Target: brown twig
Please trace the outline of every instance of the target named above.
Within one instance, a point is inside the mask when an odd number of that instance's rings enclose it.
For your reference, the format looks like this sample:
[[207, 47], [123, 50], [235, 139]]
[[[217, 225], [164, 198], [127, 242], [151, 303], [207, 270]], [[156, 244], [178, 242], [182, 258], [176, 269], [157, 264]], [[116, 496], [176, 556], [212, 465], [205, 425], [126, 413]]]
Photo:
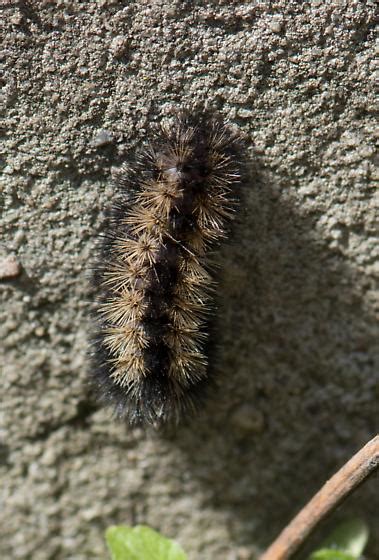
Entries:
[[262, 555], [259, 560], [287, 560], [295, 553], [318, 524], [328, 514], [361, 483], [379, 467], [379, 434], [370, 441], [343, 466], [321, 489], [299, 513], [282, 532], [269, 548]]

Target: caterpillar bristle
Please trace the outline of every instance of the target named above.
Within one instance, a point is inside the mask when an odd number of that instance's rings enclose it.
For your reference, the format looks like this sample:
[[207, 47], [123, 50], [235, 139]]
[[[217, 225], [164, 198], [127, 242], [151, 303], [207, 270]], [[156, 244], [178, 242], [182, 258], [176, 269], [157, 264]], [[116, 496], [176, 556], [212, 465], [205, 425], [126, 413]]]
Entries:
[[195, 413], [210, 381], [206, 347], [209, 341], [208, 324], [216, 282], [213, 277], [215, 269], [213, 250], [225, 238], [238, 206], [238, 187], [241, 180], [240, 164], [241, 138], [218, 117], [202, 113], [180, 112], [171, 123], [162, 125], [145, 148], [138, 153], [134, 164], [124, 164], [114, 174], [119, 196], [114, 202], [107, 220], [93, 277], [97, 292], [94, 313], [97, 329], [93, 342], [92, 378], [102, 399], [113, 406], [117, 415], [125, 418], [132, 424], [146, 423], [156, 426], [166, 422], [177, 422], [183, 415]]

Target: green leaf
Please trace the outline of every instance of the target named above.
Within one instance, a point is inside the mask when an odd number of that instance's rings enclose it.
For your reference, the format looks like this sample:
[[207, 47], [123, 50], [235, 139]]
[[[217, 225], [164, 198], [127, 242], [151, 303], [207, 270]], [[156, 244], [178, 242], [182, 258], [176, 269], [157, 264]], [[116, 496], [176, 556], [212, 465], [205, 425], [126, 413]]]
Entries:
[[357, 557], [335, 549], [327, 549], [323, 548], [313, 553], [309, 559], [310, 560], [356, 560]]
[[322, 544], [322, 548], [311, 555], [309, 560], [358, 560], [360, 557], [367, 543], [369, 533], [367, 525], [361, 519], [354, 519], [340, 524], [329, 536]]
[[133, 528], [125, 526], [111, 526], [106, 531], [106, 541], [111, 553], [112, 560], [187, 560], [187, 557], [179, 545], [175, 542], [162, 536], [157, 532], [150, 528], [145, 526], [137, 526]]

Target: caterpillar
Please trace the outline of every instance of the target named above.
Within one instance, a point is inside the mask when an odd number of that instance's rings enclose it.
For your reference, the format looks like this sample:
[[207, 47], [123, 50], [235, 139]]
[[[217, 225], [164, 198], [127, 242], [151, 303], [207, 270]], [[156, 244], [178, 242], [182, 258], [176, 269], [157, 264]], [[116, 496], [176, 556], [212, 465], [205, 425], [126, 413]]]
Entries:
[[177, 423], [183, 415], [195, 412], [210, 380], [206, 346], [209, 342], [208, 324], [211, 315], [213, 292], [217, 286], [214, 276], [214, 250], [227, 234], [238, 204], [238, 186], [241, 182], [241, 136], [219, 117], [204, 112], [192, 114], [181, 112], [169, 124], [161, 125], [152, 135], [151, 141], [138, 153], [133, 164], [123, 164], [114, 177], [119, 192], [110, 210], [94, 270], [93, 279], [97, 294], [93, 312], [97, 330], [93, 338], [91, 375], [101, 399], [114, 407], [116, 414], [134, 424], [149, 424], [157, 426], [167, 422]]

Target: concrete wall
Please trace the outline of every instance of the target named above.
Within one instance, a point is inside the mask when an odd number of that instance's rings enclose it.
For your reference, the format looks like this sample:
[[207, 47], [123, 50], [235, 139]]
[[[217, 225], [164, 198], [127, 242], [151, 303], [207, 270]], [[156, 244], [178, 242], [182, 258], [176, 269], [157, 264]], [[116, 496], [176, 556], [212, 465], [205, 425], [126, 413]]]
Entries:
[[[2, 558], [31, 560], [107, 558], [102, 531], [112, 523], [147, 524], [178, 540], [194, 560], [252, 558], [255, 548], [265, 546], [328, 476], [377, 431], [379, 386], [374, 361], [377, 254], [375, 244], [373, 168], [373, 49], [374, 1], [258, 2], [208, 1], [110, 2], [28, 1], [4, 3], [2, 17], [4, 40], [6, 109], [4, 166], [1, 188], [1, 337], [2, 343], [1, 466], [3, 499], [0, 549]], [[246, 133], [248, 139], [250, 176], [235, 242], [223, 249], [217, 336], [221, 347], [219, 372], [222, 388], [210, 399], [200, 417], [168, 434], [147, 433], [116, 422], [108, 411], [97, 406], [87, 386], [87, 338], [92, 326], [87, 312], [92, 295], [85, 278], [104, 210], [112, 195], [111, 172], [145, 136], [149, 125], [183, 105], [193, 102], [214, 107]], [[354, 512], [365, 516], [378, 540], [379, 496], [371, 480], [339, 511], [342, 517]], [[17, 275], [17, 265], [6, 281], [12, 254], [23, 271]]]

